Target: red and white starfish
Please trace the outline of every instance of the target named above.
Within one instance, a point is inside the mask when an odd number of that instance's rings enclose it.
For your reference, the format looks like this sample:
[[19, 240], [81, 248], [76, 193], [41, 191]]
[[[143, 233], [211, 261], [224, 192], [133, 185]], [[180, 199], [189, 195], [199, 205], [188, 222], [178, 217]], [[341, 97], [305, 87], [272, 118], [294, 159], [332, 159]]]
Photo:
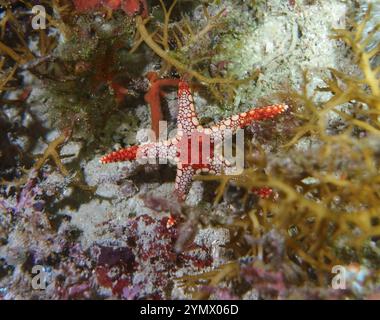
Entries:
[[188, 84], [184, 81], [179, 81], [178, 102], [179, 109], [177, 119], [177, 135], [173, 138], [162, 142], [148, 143], [133, 146], [113, 152], [101, 158], [101, 163], [108, 163], [122, 161], [126, 161], [148, 159], [168, 159], [174, 161], [177, 166], [177, 171], [175, 187], [175, 191], [180, 201], [185, 200], [191, 186], [193, 175], [203, 172], [211, 174], [220, 174], [227, 168], [231, 167], [231, 163], [221, 155], [216, 153], [216, 146], [224, 141], [227, 134], [234, 134], [237, 130], [245, 127], [256, 121], [273, 118], [287, 110], [288, 106], [284, 104], [278, 104], [255, 109], [229, 117], [215, 124], [210, 128], [205, 128], [200, 125], [195, 110], [193, 100]]

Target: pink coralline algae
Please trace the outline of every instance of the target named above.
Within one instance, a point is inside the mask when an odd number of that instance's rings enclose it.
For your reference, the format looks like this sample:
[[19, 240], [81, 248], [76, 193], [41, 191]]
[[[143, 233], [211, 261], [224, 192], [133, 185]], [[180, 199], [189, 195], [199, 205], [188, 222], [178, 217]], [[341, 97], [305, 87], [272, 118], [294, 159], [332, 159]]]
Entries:
[[111, 291], [113, 296], [126, 299], [160, 299], [167, 298], [165, 295], [165, 289], [170, 285], [177, 270], [182, 267], [190, 267], [196, 270], [212, 265], [212, 259], [207, 248], [195, 245], [190, 249], [181, 253], [175, 253], [175, 244], [178, 237], [176, 227], [167, 228], [168, 217], [160, 218], [154, 218], [148, 215], [141, 215], [128, 221], [122, 240], [128, 243], [127, 247], [120, 248], [102, 247], [97, 247], [98, 255], [97, 265], [95, 269], [96, 279], [97, 285]]

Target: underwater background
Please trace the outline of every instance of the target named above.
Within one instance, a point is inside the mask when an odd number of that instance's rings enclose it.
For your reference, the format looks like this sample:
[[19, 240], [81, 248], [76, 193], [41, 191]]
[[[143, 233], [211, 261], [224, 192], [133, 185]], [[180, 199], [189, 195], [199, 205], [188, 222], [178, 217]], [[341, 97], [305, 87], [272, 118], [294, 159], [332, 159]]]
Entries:
[[[0, 0], [0, 300], [31, 299], [380, 299], [380, 2], [367, 0], [217, 0], [213, 1], [161, 0], [56, 0], [24, 1]], [[195, 175], [185, 201], [178, 201], [175, 195], [176, 167], [172, 165], [142, 165], [135, 161], [101, 162], [102, 157], [116, 150], [140, 144], [147, 140], [141, 129], [159, 130], [159, 120], [166, 120], [169, 131], [177, 128], [178, 104], [177, 89], [184, 78], [190, 85], [199, 122], [206, 127], [233, 115], [269, 105], [286, 104], [290, 108], [277, 117], [254, 121], [245, 128], [244, 142], [245, 166], [239, 175]]]

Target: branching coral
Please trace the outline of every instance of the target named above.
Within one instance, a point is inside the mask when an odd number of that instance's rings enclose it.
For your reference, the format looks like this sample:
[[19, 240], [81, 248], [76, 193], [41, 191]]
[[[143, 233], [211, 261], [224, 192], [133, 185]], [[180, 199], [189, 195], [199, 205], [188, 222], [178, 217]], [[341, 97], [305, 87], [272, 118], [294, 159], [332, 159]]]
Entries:
[[148, 72], [147, 77], [150, 82], [150, 87], [144, 97], [145, 101], [150, 105], [152, 129], [155, 133], [157, 138], [159, 135], [159, 121], [163, 119], [163, 115], [161, 105], [161, 98], [165, 97], [165, 93], [163, 90], [164, 87], [174, 87], [178, 86], [179, 79], [159, 79], [157, 72]]
[[[54, 163], [63, 176], [69, 177], [70, 173], [64, 165], [61, 160], [58, 149], [66, 142], [69, 137], [69, 134], [64, 132], [49, 144], [43, 154], [33, 166], [31, 170], [33, 172], [38, 172], [41, 168], [50, 158]], [[93, 190], [92, 188], [81, 183], [79, 177], [75, 178], [77, 179], [73, 179], [74, 184], [81, 188], [85, 190]], [[16, 184], [21, 184], [26, 177], [25, 175], [23, 179], [22, 177]]]
[[[28, 46], [27, 33], [22, 31], [21, 24], [17, 16], [13, 13], [11, 9], [7, 8], [4, 14], [1, 19], [0, 25], [1, 27], [1, 31], [0, 52], [5, 56], [9, 58], [19, 65], [22, 65], [35, 58]], [[8, 27], [10, 32], [4, 32]]]
[[[192, 46], [203, 38], [219, 25], [218, 20], [224, 14], [224, 10], [220, 11], [216, 16], [212, 17], [209, 14], [205, 6], [204, 11], [207, 21], [206, 25], [199, 30], [195, 31], [186, 16], [179, 22], [171, 24], [170, 17], [178, 0], [174, 0], [168, 10], [160, 0], [164, 15], [162, 25], [157, 28], [151, 35], [146, 26], [150, 20], [149, 18], [144, 20], [142, 16], [136, 16], [136, 27], [140, 38], [136, 40], [136, 44], [132, 49], [133, 52], [143, 42], [159, 56], [167, 65], [164, 70], [171, 66], [176, 68], [180, 72], [196, 79], [201, 83], [208, 86], [210, 90], [219, 101], [223, 101], [223, 97], [228, 93], [233, 96], [233, 89], [236, 85], [248, 82], [256, 78], [256, 72], [252, 76], [246, 79], [237, 79], [208, 76], [205, 72], [199, 71], [192, 67], [194, 63], [204, 60], [204, 57], [199, 57], [184, 55], [183, 59], [180, 57]], [[171, 50], [171, 43], [176, 43], [177, 50]]]
[[4, 71], [4, 65], [5, 59], [3, 58], [0, 63], [0, 70], [1, 74], [0, 83], [0, 93], [7, 90], [8, 89], [7, 85], [12, 79], [13, 81], [13, 77], [18, 67], [18, 65], [17, 64], [13, 66], [10, 70]]
[[[7, 7], [2, 16], [0, 24], [1, 30], [0, 50], [3, 54], [0, 64], [1, 71], [0, 90], [1, 114], [1, 123], [6, 125], [2, 127], [2, 138], [1, 149], [2, 166], [2, 173], [10, 177], [17, 174], [19, 168], [25, 166], [29, 167], [29, 155], [22, 153], [22, 149], [17, 143], [17, 139], [20, 134], [27, 133], [37, 135], [37, 132], [31, 132], [33, 129], [22, 126], [16, 123], [12, 123], [12, 117], [9, 117], [9, 109], [14, 114], [30, 111], [27, 100], [31, 91], [30, 87], [25, 82], [25, 71], [33, 63], [41, 57], [50, 54], [56, 44], [56, 36], [48, 35], [50, 29], [46, 30], [35, 31], [31, 28], [24, 28], [25, 20], [29, 18], [30, 13], [28, 10], [33, 3], [20, 3], [15, 8]], [[31, 113], [27, 112], [34, 120], [29, 122], [29, 126], [39, 127], [36, 120]], [[18, 163], [13, 163], [14, 169], [10, 172], [7, 171], [8, 164], [12, 159]], [[36, 43], [36, 47], [30, 46], [33, 41]], [[3, 130], [9, 130], [9, 132], [3, 132]], [[17, 96], [17, 99], [12, 97]]]
[[109, 29], [103, 29], [104, 18], [93, 20], [87, 16], [79, 16], [76, 21], [76, 25], [71, 26], [71, 37], [57, 49], [54, 56], [33, 67], [31, 71], [42, 79], [46, 88], [44, 95], [48, 98], [51, 105], [50, 118], [64, 128], [70, 125], [74, 130], [74, 134], [85, 136], [88, 143], [93, 142], [95, 137], [103, 141], [108, 140], [107, 129], [111, 122], [120, 123], [124, 118], [117, 114], [122, 109], [126, 97], [134, 97], [135, 90], [127, 86], [138, 77], [132, 75], [128, 62], [131, 57], [125, 52], [133, 30], [131, 24], [131, 18], [118, 11], [108, 23]]
[[[322, 108], [316, 108], [310, 101], [308, 97], [306, 78], [302, 94], [294, 97], [302, 100], [306, 111], [300, 118], [305, 119], [306, 112], [312, 119], [299, 129], [296, 135], [286, 146], [290, 146], [297, 142], [301, 137], [309, 133], [318, 133], [321, 139], [328, 142], [330, 138], [326, 136], [324, 131], [319, 129], [325, 127], [325, 122], [326, 118], [330, 112], [336, 113], [344, 119], [348, 121], [349, 126], [347, 130], [341, 134], [342, 137], [351, 131], [355, 126], [367, 131], [372, 134], [379, 135], [380, 133], [378, 119], [380, 108], [380, 82], [379, 78], [380, 66], [375, 64], [375, 59], [380, 53], [380, 47], [378, 43], [368, 49], [369, 44], [375, 41], [375, 36], [380, 32], [380, 24], [378, 24], [367, 34], [365, 34], [365, 28], [371, 16], [369, 10], [363, 20], [359, 23], [354, 23], [353, 30], [335, 30], [335, 34], [333, 38], [343, 40], [352, 50], [357, 64], [361, 72], [360, 76], [355, 76], [347, 75], [340, 71], [331, 69], [332, 78], [326, 80], [326, 87], [319, 90], [330, 92], [334, 95], [325, 103]], [[336, 107], [355, 100], [357, 103], [353, 105], [352, 116], [347, 112], [343, 112]], [[361, 116], [366, 117], [368, 122], [361, 120]]]
[[[284, 238], [286, 255], [283, 264], [288, 265], [302, 282], [312, 280], [320, 285], [330, 285], [332, 276], [331, 272], [333, 265], [342, 265], [360, 261], [372, 266], [375, 270], [379, 270], [377, 240], [380, 235], [380, 229], [378, 209], [380, 205], [379, 148], [378, 140], [379, 132], [379, 70], [375, 60], [380, 51], [380, 43], [373, 44], [375, 34], [379, 32], [380, 25], [376, 25], [367, 35], [363, 31], [370, 15], [369, 11], [364, 20], [354, 25], [352, 30], [337, 30], [335, 37], [343, 40], [351, 47], [361, 76], [350, 76], [336, 70], [331, 70], [331, 77], [325, 80], [326, 87], [320, 88], [309, 97], [307, 76], [301, 93], [288, 93], [289, 99], [300, 109], [295, 115], [302, 126], [293, 129], [295, 135], [283, 148], [278, 158], [259, 161], [253, 161], [254, 157], [250, 156], [248, 160], [248, 167], [241, 175], [212, 177], [198, 177], [203, 180], [220, 182], [216, 197], [217, 202], [221, 199], [230, 183], [246, 191], [246, 200], [253, 189], [267, 186], [274, 190], [275, 199], [260, 199], [257, 206], [249, 205], [246, 216], [238, 217], [229, 227], [239, 236], [235, 241], [239, 242], [239, 253], [267, 263], [270, 251], [259, 239], [275, 227]], [[212, 285], [226, 279], [237, 278], [240, 273], [239, 263], [232, 263], [221, 267], [217, 272], [196, 277], [185, 279], [190, 287], [200, 283], [194, 280], [208, 279]], [[330, 96], [327, 101], [315, 102], [315, 95], [320, 92], [328, 92]], [[370, 41], [372, 46], [368, 48]]]
[[[10, 182], [3, 179], [0, 180], [0, 185], [13, 186], [19, 187], [25, 184], [30, 178], [32, 176], [38, 173], [42, 167], [49, 159], [53, 160], [55, 165], [61, 173], [64, 176], [68, 178], [70, 176], [70, 172], [67, 169], [62, 162], [58, 151], [62, 144], [66, 142], [70, 135], [69, 130], [61, 134], [48, 145], [43, 154], [33, 165], [31, 169], [27, 170], [25, 174], [20, 178], [14, 180]], [[93, 188], [83, 184], [80, 180], [80, 176], [73, 179], [73, 185], [74, 185], [84, 190], [90, 191], [94, 191]]]
[[[49, 14], [45, 14], [48, 21], [46, 30], [41, 29], [35, 31], [31, 28], [32, 31], [26, 30], [22, 27], [24, 16], [16, 9], [14, 13], [11, 9], [7, 9], [0, 22], [1, 30], [1, 34], [0, 51], [20, 65], [26, 68], [38, 58], [43, 58], [50, 53], [56, 47], [56, 37], [53, 35], [48, 35], [51, 28], [64, 27], [54, 20]], [[66, 6], [59, 7], [56, 0], [52, 4], [43, 2], [49, 10], [55, 10], [64, 16], [64, 11], [68, 12]], [[37, 33], [38, 49], [39, 53], [29, 47], [30, 41], [36, 37], [33, 36]], [[26, 5], [24, 9], [32, 9], [33, 3], [20, 1]], [[9, 32], [5, 33], [6, 28]]]

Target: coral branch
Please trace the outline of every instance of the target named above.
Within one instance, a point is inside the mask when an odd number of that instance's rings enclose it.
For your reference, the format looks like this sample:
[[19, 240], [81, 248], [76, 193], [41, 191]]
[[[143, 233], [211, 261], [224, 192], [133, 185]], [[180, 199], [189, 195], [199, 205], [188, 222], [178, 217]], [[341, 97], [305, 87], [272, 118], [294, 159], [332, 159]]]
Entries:
[[244, 79], [240, 80], [223, 78], [217, 77], [213, 78], [207, 77], [192, 69], [187, 66], [173, 57], [166, 51], [159, 46], [152, 38], [149, 34], [145, 26], [142, 16], [136, 16], [136, 23], [137, 29], [141, 37], [146, 44], [159, 56], [164, 60], [182, 72], [190, 75], [198, 80], [202, 83], [207, 84], [234, 84], [245, 83], [252, 79]]
[[58, 138], [51, 142], [45, 151], [43, 155], [36, 163], [33, 168], [37, 171], [39, 170], [46, 161], [49, 158], [53, 159], [54, 162], [63, 175], [67, 176], [69, 173], [68, 171], [62, 163], [60, 159], [60, 157], [57, 151], [57, 148], [66, 141], [67, 137], [67, 135], [63, 134], [58, 137]]
[[[67, 134], [62, 134], [50, 143], [46, 149], [43, 154], [36, 163], [35, 163], [30, 171], [33, 172], [38, 172], [48, 159], [51, 158], [54, 162], [57, 167], [64, 176], [68, 176], [69, 172], [66, 168], [62, 163], [57, 149], [65, 142], [67, 138]], [[28, 178], [28, 175], [24, 175], [19, 179], [13, 182], [9, 182], [2, 180], [0, 184], [19, 186], [25, 184]]]
[[162, 90], [163, 87], [175, 87], [179, 84], [179, 79], [159, 79], [157, 73], [153, 72], [150, 72], [146, 75], [150, 82], [150, 87], [148, 91], [144, 97], [145, 101], [150, 105], [151, 113], [151, 117], [152, 129], [155, 133], [157, 138], [159, 134], [159, 121], [163, 119], [161, 104], [161, 97], [165, 94]]
[[169, 38], [168, 27], [171, 14], [177, 2], [177, 0], [174, 0], [170, 7], [169, 6], [169, 10], [167, 10], [164, 3], [163, 4], [163, 0], [160, 0], [160, 3], [164, 13], [164, 18], [163, 37], [163, 42], [164, 50], [168, 51], [169, 49]]

